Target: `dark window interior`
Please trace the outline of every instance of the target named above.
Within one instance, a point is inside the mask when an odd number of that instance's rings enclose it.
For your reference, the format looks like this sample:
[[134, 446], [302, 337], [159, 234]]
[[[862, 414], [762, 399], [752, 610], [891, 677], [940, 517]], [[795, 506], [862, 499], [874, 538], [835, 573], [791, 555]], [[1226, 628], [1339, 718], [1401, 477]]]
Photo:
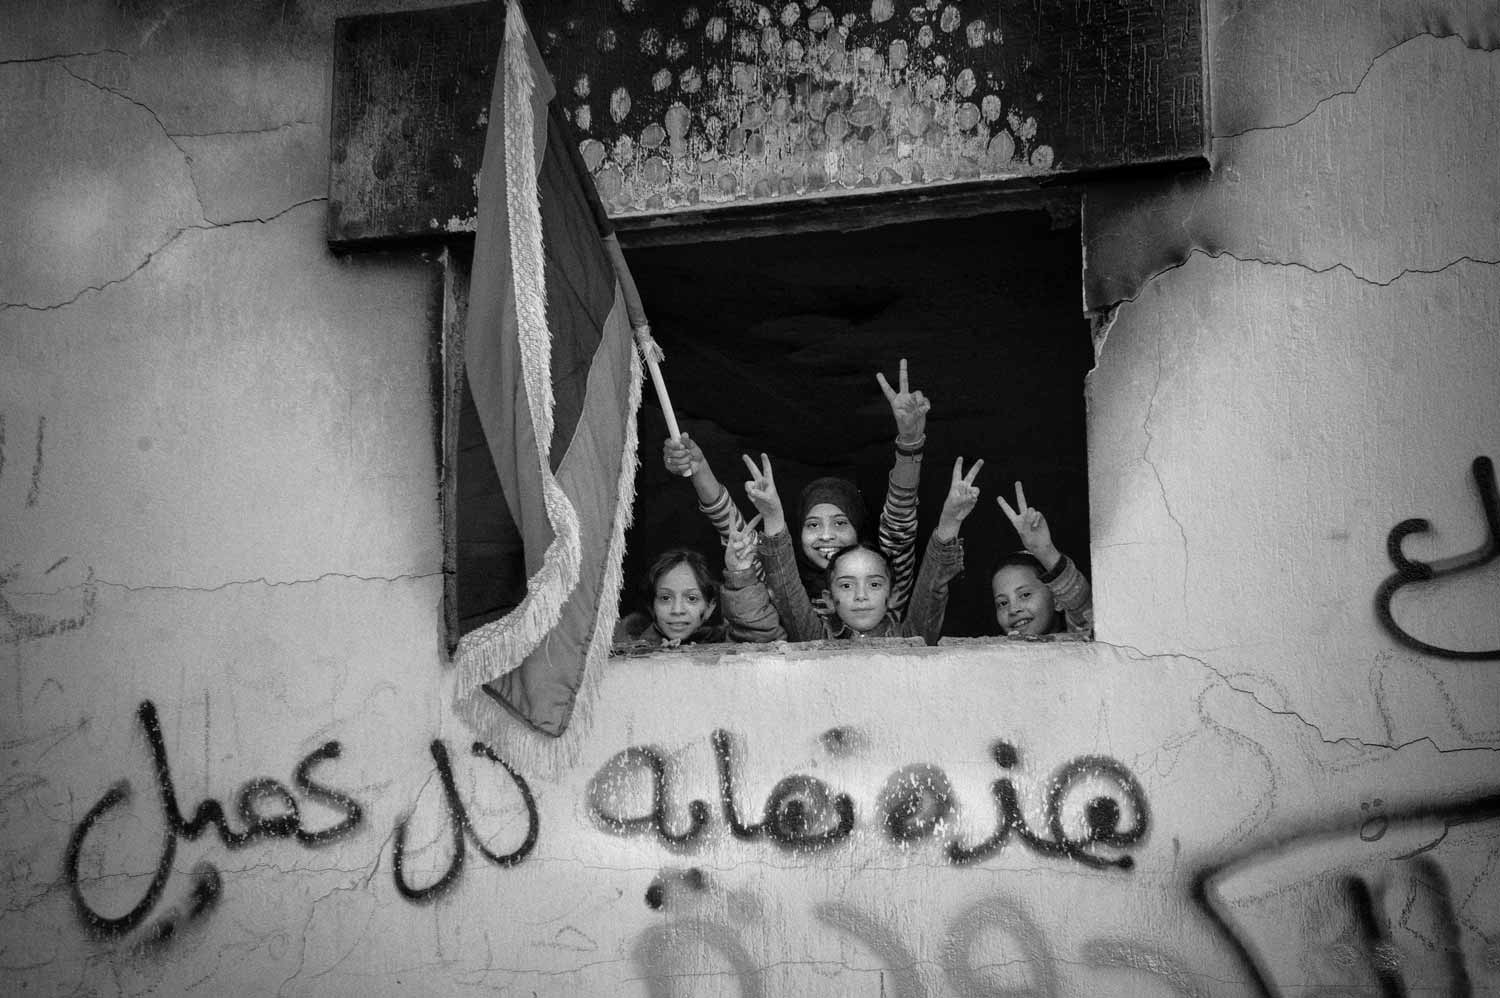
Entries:
[[[894, 385], [900, 357], [908, 358], [912, 385], [931, 399], [920, 495], [919, 551], [937, 520], [956, 456], [983, 459], [981, 504], [964, 525], [967, 570], [952, 589], [944, 633], [969, 636], [996, 633], [986, 570], [1000, 552], [1018, 549], [1019, 540], [993, 499], [1002, 486], [1009, 500], [1019, 478], [1031, 503], [1047, 515], [1058, 547], [1089, 571], [1084, 377], [1094, 362], [1089, 330], [1081, 308], [1081, 244], [1077, 214], [1037, 208], [964, 218], [913, 222], [847, 232], [823, 231], [633, 250], [628, 258], [667, 362], [663, 370], [680, 425], [696, 440], [744, 513], [754, 513], [744, 496], [742, 454], [770, 454], [789, 517], [803, 483], [821, 475], [841, 475], [857, 481], [874, 520], [884, 496], [895, 426], [874, 374], [882, 370]], [[661, 459], [665, 421], [648, 383], [639, 419], [640, 455], [634, 525], [628, 537], [622, 612], [637, 608], [640, 575], [657, 553], [673, 545], [695, 546], [721, 567], [720, 545], [688, 482], [668, 476]]]
[[[1089, 572], [1084, 379], [1093, 362], [1089, 329], [1081, 310], [1081, 242], [1077, 213], [1054, 206], [843, 231], [821, 231], [632, 249], [628, 259], [667, 360], [664, 371], [680, 425], [695, 438], [743, 511], [753, 512], [743, 493], [742, 453], [771, 455], [789, 517], [804, 483], [823, 474], [851, 477], [863, 492], [873, 522], [883, 500], [896, 428], [874, 375], [881, 370], [894, 384], [901, 356], [908, 358], [912, 385], [932, 399], [920, 495], [919, 552], [942, 509], [955, 456], [984, 459], [981, 503], [963, 527], [968, 569], [951, 590], [944, 633], [963, 636], [996, 634], [986, 571], [999, 554], [1019, 548], [1019, 541], [993, 499], [1001, 488], [1012, 499], [1016, 479], [1025, 483], [1028, 500], [1047, 515], [1057, 546]], [[449, 640], [505, 613], [525, 595], [519, 538], [505, 506], [465, 384], [457, 411], [453, 626]], [[700, 549], [716, 567], [723, 565], [718, 537], [698, 509], [691, 483], [668, 475], [660, 458], [666, 423], [648, 381], [639, 417], [640, 467], [626, 557], [622, 612], [637, 608], [640, 576], [659, 551], [682, 544]]]

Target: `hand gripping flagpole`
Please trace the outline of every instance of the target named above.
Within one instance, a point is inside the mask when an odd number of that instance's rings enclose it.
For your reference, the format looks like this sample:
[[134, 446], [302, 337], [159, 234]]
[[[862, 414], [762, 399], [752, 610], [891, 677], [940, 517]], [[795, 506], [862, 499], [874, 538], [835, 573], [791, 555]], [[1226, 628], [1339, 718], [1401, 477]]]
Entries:
[[635, 338], [648, 369], [672, 439], [677, 442], [681, 435], [670, 398], [661, 373], [660, 364], [664, 359], [664, 353], [651, 335], [649, 324], [641, 324], [634, 328]]
[[665, 356], [651, 335], [650, 328], [639, 293], [617, 240], [612, 230], [605, 231], [608, 225], [601, 206], [599, 212], [603, 244], [614, 268], [637, 344], [649, 372], [672, 439], [676, 441], [682, 435], [659, 367]]

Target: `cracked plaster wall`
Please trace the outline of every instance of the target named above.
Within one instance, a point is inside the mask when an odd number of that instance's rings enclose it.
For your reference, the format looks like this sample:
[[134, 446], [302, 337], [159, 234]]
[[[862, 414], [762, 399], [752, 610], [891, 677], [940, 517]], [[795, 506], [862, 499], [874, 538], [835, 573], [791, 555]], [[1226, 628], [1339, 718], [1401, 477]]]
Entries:
[[[1428, 559], [1474, 550], [1487, 536], [1469, 463], [1500, 448], [1500, 346], [1500, 173], [1492, 167], [1500, 126], [1493, 95], [1500, 91], [1499, 14], [1461, 5], [1387, 4], [1376, 18], [1351, 8], [1233, 5], [1210, 17], [1215, 129], [1212, 175], [1091, 188], [1086, 209], [1086, 304], [1104, 317], [1099, 363], [1089, 386], [1092, 527], [1100, 637], [1146, 648], [1208, 654], [1337, 734], [1401, 731], [1401, 737], [1494, 728], [1496, 696], [1492, 671], [1482, 666], [1437, 666], [1393, 644], [1376, 621], [1372, 594], [1393, 569], [1384, 552], [1388, 529], [1409, 516], [1432, 520], [1433, 533], [1407, 541], [1409, 554]], [[1397, 595], [1396, 617], [1413, 633], [1452, 648], [1494, 648], [1500, 635], [1495, 564], [1475, 573]], [[1405, 711], [1374, 692], [1396, 681], [1405, 689]], [[1275, 71], [1290, 51], [1307, 73]], [[1428, 709], [1439, 698], [1459, 705], [1439, 717]]]
[[[1409, 550], [1427, 558], [1473, 549], [1484, 536], [1467, 462], [1500, 451], [1500, 182], [1495, 168], [1498, 17], [1489, 3], [1209, 4], [1214, 176], [1090, 187], [1086, 208], [1086, 306], [1102, 315], [1101, 358], [1089, 389], [1094, 562], [1101, 642], [1088, 650], [972, 649], [896, 662], [821, 661], [809, 680], [790, 663], [649, 660], [609, 678], [559, 766], [508, 733], [496, 745], [536, 785], [543, 832], [534, 857], [507, 871], [474, 858], [451, 894], [427, 907], [402, 904], [391, 880], [393, 829], [413, 805], [413, 876], [426, 883], [443, 865], [442, 807], [429, 740], [443, 738], [491, 847], [514, 848], [520, 808], [465, 751], [468, 737], [439, 688], [441, 587], [430, 368], [433, 268], [412, 255], [333, 258], [323, 247], [331, 19], [377, 4], [14, 3], [0, 45], [0, 232], [0, 715], [6, 903], [0, 921], [0, 980], [31, 993], [338, 993], [506, 986], [549, 993], [668, 992], [672, 974], [702, 975], [723, 993], [972, 993], [1023, 981], [1058, 994], [1248, 994], [1307, 984], [1362, 985], [1351, 931], [1309, 870], [1369, 869], [1414, 896], [1390, 856], [1439, 843], [1473, 993], [1496, 994], [1494, 827], [1412, 817], [1384, 846], [1363, 837], [1367, 815], [1490, 792], [1500, 687], [1492, 664], [1443, 662], [1405, 651], [1378, 628], [1372, 608], [1388, 528], [1410, 515], [1435, 523]], [[1129, 767], [1147, 789], [1153, 821], [1130, 880], [1009, 846], [996, 862], [960, 875], [931, 852], [894, 850], [868, 825], [880, 781], [898, 764], [929, 760], [949, 770], [970, 840], [984, 832], [988, 739], [1000, 733], [1022, 746], [1024, 787], [1070, 756], [1101, 752]], [[656, 742], [682, 760], [685, 792], [713, 800], [706, 733], [723, 724], [747, 738], [746, 800], [762, 801], [779, 775], [812, 769], [854, 794], [863, 820], [845, 852], [808, 860], [721, 839], [696, 858], [591, 828], [583, 803], [588, 777], [619, 748]], [[61, 872], [68, 835], [116, 779], [134, 793], [79, 858], [89, 903], [117, 915], [147, 888], [161, 841], [150, 756], [135, 706], [155, 702], [184, 808], [267, 775], [290, 787], [295, 764], [332, 738], [345, 754], [314, 772], [366, 806], [356, 831], [321, 850], [275, 841], [227, 852], [210, 835], [180, 847], [156, 920], [175, 909], [180, 939], [91, 938]], [[1457, 647], [1496, 647], [1495, 566], [1400, 598], [1397, 616], [1419, 635]], [[946, 949], [967, 903], [997, 922], [988, 979]], [[664, 917], [641, 901], [649, 882], [697, 862], [710, 871], [705, 901], [668, 896]], [[1194, 877], [1221, 864], [1240, 922], [1220, 930], [1194, 905]], [[868, 729], [862, 753], [839, 761], [809, 746], [829, 722]], [[186, 893], [196, 861], [219, 868], [222, 894], [196, 922]], [[651, 948], [658, 924], [686, 926], [686, 950]], [[1405, 936], [1409, 972], [1444, 979]], [[337, 812], [303, 799], [308, 826], [333, 824]], [[1268, 959], [1259, 986], [1234, 941]], [[662, 701], [687, 698], [701, 709], [663, 717]]]

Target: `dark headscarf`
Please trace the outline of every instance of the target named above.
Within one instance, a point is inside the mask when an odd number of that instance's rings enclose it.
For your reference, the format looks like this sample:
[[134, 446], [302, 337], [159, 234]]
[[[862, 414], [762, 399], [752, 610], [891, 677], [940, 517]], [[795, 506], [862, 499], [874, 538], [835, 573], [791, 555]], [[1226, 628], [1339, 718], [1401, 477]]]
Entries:
[[846, 479], [834, 477], [824, 477], [812, 481], [803, 489], [799, 499], [797, 520], [791, 526], [799, 574], [810, 597], [815, 600], [821, 597], [825, 587], [824, 571], [809, 563], [803, 551], [801, 541], [801, 530], [809, 512], [814, 506], [825, 503], [835, 506], [849, 519], [858, 540], [867, 540], [868, 513], [863, 498], [854, 483]]
[[862, 539], [866, 536], [868, 514], [862, 497], [854, 483], [846, 479], [834, 477], [822, 477], [808, 484], [802, 491], [799, 503], [797, 524], [799, 531], [811, 508], [819, 504], [828, 503], [840, 509], [851, 522], [858, 537]]

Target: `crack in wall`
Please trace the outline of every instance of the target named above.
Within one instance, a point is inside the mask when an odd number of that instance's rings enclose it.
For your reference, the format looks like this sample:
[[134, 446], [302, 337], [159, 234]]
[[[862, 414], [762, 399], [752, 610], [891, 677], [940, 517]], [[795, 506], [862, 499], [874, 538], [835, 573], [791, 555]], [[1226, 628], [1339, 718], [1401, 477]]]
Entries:
[[35, 64], [61, 61], [76, 58], [84, 58], [108, 54], [118, 55], [124, 57], [129, 55], [125, 51], [113, 48], [102, 48], [102, 49], [64, 53], [43, 56], [8, 59], [0, 59], [0, 66]]
[[1207, 660], [1181, 652], [1148, 652], [1132, 645], [1110, 644], [1140, 661], [1178, 658], [1192, 661], [1214, 676], [1229, 690], [1248, 697], [1261, 710], [1273, 716], [1292, 718], [1316, 734], [1321, 742], [1328, 745], [1341, 745], [1363, 749], [1380, 749], [1396, 752], [1424, 742], [1439, 754], [1460, 754], [1476, 752], [1500, 753], [1500, 745], [1476, 745], [1449, 747], [1441, 746], [1431, 735], [1424, 735], [1401, 742], [1371, 741], [1352, 735], [1329, 738], [1320, 725], [1310, 720], [1297, 710], [1290, 708], [1279, 708], [1267, 703], [1253, 690], [1235, 685], [1226, 672], [1210, 664]]
[[1429, 276], [1439, 274], [1465, 263], [1483, 266], [1500, 266], [1500, 259], [1490, 259], [1464, 254], [1434, 268], [1405, 268], [1388, 280], [1382, 281], [1364, 276], [1342, 261], [1323, 267], [1317, 267], [1297, 261], [1285, 261], [1239, 255], [1227, 250], [1209, 250], [1195, 245], [1180, 259], [1147, 276], [1141, 283], [1134, 294], [1120, 298], [1096, 310], [1113, 315], [1120, 306], [1136, 302], [1149, 286], [1163, 276], [1185, 266], [1196, 256], [1204, 256], [1214, 260], [1224, 257], [1246, 264], [1257, 264], [1268, 267], [1299, 269], [1318, 277], [1341, 269], [1356, 280], [1373, 287], [1387, 288], [1408, 276]]
[[1159, 468], [1150, 455], [1150, 449], [1154, 442], [1154, 435], [1151, 429], [1151, 422], [1164, 371], [1162, 355], [1161, 336], [1156, 338], [1156, 354], [1157, 366], [1156, 377], [1142, 424], [1142, 430], [1146, 439], [1141, 452], [1141, 459], [1152, 471], [1157, 483], [1165, 512], [1176, 526], [1181, 540], [1183, 561], [1183, 570], [1180, 574], [1181, 588], [1180, 597], [1184, 616], [1188, 616], [1188, 576], [1190, 569], [1187, 534], [1184, 526], [1173, 510]]
[[236, 129], [230, 129], [200, 132], [167, 132], [168, 136], [172, 138], [201, 138], [243, 135], [266, 134], [291, 129], [291, 128], [317, 125], [317, 122], [304, 119], [296, 119], [275, 125], [256, 128]]
[[100, 83], [76, 72], [64, 62], [59, 67], [67, 74], [80, 82], [125, 101], [141, 109], [152, 118], [163, 134], [183, 158], [201, 218], [207, 219], [201, 195], [193, 170], [193, 158], [175, 138], [157, 112], [147, 104], [119, 90]]
[[[256, 219], [219, 220], [209, 216], [198, 181], [194, 157], [178, 139], [186, 139], [233, 135], [265, 134], [296, 127], [312, 126], [317, 123], [306, 119], [296, 119], [271, 126], [248, 129], [232, 129], [197, 133], [172, 131], [154, 108], [119, 89], [101, 83], [77, 72], [64, 62], [60, 62], [60, 68], [74, 79], [107, 94], [130, 103], [150, 116], [165, 137], [183, 158], [199, 215], [206, 225], [192, 225], [184, 228], [215, 227], [249, 221], [268, 221], [264, 218]], [[327, 201], [326, 195], [295, 202], [294, 207], [314, 201]], [[170, 239], [154, 252], [158, 252], [170, 243]], [[179, 235], [186, 229], [179, 229], [173, 236]], [[151, 253], [142, 264], [149, 263]], [[6, 307], [4, 303], [0, 303], [0, 308]]]
[[1427, 30], [1402, 38], [1374, 55], [1352, 88], [1336, 91], [1319, 98], [1310, 109], [1292, 120], [1279, 123], [1251, 126], [1231, 132], [1214, 132], [1212, 139], [1227, 139], [1236, 138], [1255, 132], [1292, 128], [1308, 119], [1329, 102], [1338, 98], [1356, 94], [1366, 81], [1377, 64], [1396, 50], [1412, 42], [1425, 38], [1439, 39], [1457, 38], [1471, 50], [1487, 52], [1500, 51], [1500, 45], [1487, 44], [1476, 38], [1467, 37], [1459, 30], [1440, 32]]
[[39, 312], [60, 309], [73, 304], [90, 292], [99, 292], [128, 281], [150, 264], [154, 258], [168, 249], [178, 238], [191, 231], [207, 231], [249, 224], [269, 224], [306, 205], [328, 201], [326, 194], [298, 201], [268, 216], [218, 221], [209, 220], [180, 227], [158, 246], [147, 253], [144, 259], [125, 275], [111, 279], [100, 284], [87, 286], [68, 298], [61, 301], [41, 305], [25, 302], [0, 302], [0, 312], [11, 309], [22, 309]]
[[52, 590], [42, 590], [23, 592], [11, 592], [11, 596], [30, 597], [53, 597], [72, 591], [82, 590], [94, 586], [103, 586], [135, 593], [155, 591], [193, 593], [212, 593], [235, 587], [257, 585], [273, 588], [310, 585], [333, 579], [353, 581], [389, 583], [426, 580], [443, 576], [443, 571], [421, 573], [407, 573], [391, 576], [368, 576], [351, 573], [327, 572], [313, 578], [274, 580], [263, 577], [228, 581], [210, 586], [193, 586], [158, 584], [134, 585], [100, 578]]
[[[334, 887], [321, 895], [311, 898], [308, 907], [308, 916], [303, 926], [302, 940], [303, 945], [300, 951], [297, 968], [284, 980], [277, 990], [279, 996], [286, 987], [302, 975], [307, 953], [307, 933], [316, 915], [316, 908], [318, 904], [337, 894], [357, 890], [352, 887]], [[378, 906], [370, 909], [362, 926], [342, 954], [329, 965], [307, 977], [304, 982], [310, 983], [338, 970], [358, 951], [368, 935], [371, 923], [374, 919]]]

